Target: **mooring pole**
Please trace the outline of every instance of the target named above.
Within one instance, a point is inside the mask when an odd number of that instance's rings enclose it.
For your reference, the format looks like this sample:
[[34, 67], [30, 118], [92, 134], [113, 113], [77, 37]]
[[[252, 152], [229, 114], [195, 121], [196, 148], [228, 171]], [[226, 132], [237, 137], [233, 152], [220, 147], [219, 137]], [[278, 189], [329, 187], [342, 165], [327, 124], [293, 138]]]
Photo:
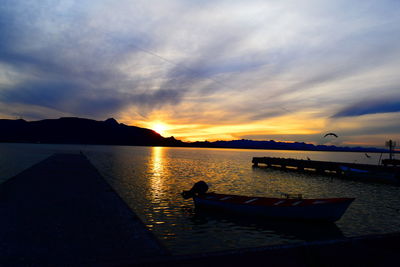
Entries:
[[396, 145], [396, 142], [391, 140], [387, 141], [386, 142], [386, 146], [389, 147], [389, 159], [392, 160], [393, 158], [394, 149]]

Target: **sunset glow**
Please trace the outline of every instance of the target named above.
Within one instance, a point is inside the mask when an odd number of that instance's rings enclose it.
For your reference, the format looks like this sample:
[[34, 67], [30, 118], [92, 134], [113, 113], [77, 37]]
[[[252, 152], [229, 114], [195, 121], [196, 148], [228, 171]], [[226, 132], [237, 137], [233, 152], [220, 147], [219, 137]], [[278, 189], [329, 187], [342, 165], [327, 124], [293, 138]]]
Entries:
[[166, 134], [167, 126], [165, 124], [159, 123], [157, 123], [151, 128], [158, 133], [163, 136], [164, 135]]

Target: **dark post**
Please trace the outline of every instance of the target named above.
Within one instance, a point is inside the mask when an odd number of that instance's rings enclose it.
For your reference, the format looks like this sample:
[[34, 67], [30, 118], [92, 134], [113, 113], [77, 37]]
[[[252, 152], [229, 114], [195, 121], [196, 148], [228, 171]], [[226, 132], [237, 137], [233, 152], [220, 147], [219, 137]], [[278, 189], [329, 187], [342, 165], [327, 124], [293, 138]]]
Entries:
[[393, 159], [393, 155], [394, 147], [396, 146], [396, 142], [394, 142], [391, 140], [390, 140], [386, 142], [386, 146], [390, 147], [389, 148], [389, 159], [391, 160]]

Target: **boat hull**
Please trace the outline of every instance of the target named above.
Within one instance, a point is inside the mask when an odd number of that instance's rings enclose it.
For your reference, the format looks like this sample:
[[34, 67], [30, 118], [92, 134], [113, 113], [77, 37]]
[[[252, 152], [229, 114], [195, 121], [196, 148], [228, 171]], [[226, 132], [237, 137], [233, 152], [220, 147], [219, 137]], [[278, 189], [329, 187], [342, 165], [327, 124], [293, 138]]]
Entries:
[[252, 216], [273, 218], [277, 219], [298, 220], [307, 220], [331, 222], [339, 220], [355, 198], [318, 199], [292, 199], [272, 198], [250, 197], [228, 195], [209, 193], [199, 196], [195, 196], [193, 197], [196, 208], [203, 209], [210, 209], [236, 213]]

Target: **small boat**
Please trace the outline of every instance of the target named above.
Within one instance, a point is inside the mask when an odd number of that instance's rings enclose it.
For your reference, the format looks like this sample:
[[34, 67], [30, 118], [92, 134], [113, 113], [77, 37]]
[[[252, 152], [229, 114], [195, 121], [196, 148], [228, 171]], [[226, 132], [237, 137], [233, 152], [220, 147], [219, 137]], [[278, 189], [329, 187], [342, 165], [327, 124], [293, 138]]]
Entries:
[[193, 198], [196, 209], [202, 209], [217, 210], [242, 214], [247, 215], [257, 216], [280, 219], [301, 220], [323, 221], [328, 222], [334, 222], [340, 219], [349, 206], [354, 200], [354, 198], [331, 198], [309, 199], [303, 199], [301, 195], [297, 195], [294, 197], [287, 195], [283, 198], [254, 197], [225, 194], [207, 193], [208, 186], [205, 182], [201, 181], [195, 184], [191, 190], [182, 192], [183, 198]]
[[351, 168], [347, 166], [339, 166], [340, 170], [341, 170], [343, 175], [347, 177], [356, 179], [360, 181], [374, 181], [383, 183], [396, 184], [400, 184], [400, 169], [396, 170], [397, 169], [368, 170], [353, 168]]

